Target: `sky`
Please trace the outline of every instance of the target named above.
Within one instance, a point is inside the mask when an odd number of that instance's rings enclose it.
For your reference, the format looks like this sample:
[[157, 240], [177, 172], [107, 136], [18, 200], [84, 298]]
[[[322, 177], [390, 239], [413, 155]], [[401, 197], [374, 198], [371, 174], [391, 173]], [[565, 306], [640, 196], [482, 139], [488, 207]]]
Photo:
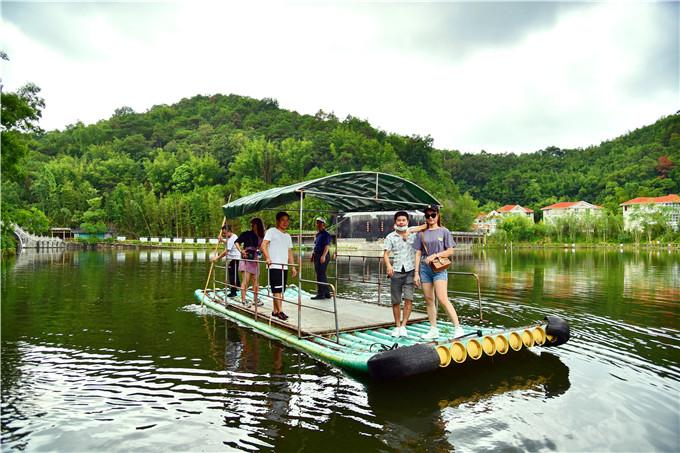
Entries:
[[574, 148], [596, 145], [680, 110], [680, 2], [574, 3], [544, 2], [238, 2], [184, 1], [148, 3], [96, 2], [2, 2], [0, 17], [1, 46], [11, 60], [2, 64], [2, 84], [10, 92], [31, 81], [40, 87], [46, 102], [41, 125], [44, 130], [61, 129], [80, 120], [87, 124], [111, 117], [115, 109], [126, 105], [141, 113], [158, 104], [172, 104], [183, 98], [220, 93], [278, 99], [280, 107], [301, 113], [332, 112], [340, 118], [350, 115], [364, 119], [382, 130], [407, 135], [431, 135], [437, 148], [473, 152], [531, 152], [551, 146]]

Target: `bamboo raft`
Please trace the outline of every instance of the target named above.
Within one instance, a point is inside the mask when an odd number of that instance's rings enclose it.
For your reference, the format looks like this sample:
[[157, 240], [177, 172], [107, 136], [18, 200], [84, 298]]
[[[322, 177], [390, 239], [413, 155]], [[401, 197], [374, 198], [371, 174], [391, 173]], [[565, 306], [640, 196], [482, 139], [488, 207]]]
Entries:
[[[256, 332], [272, 337], [303, 351], [325, 362], [359, 374], [367, 374], [376, 379], [394, 379], [436, 370], [440, 368], [462, 364], [467, 360], [478, 360], [484, 356], [503, 355], [535, 346], [555, 346], [564, 342], [564, 321], [552, 316], [542, 322], [520, 328], [508, 329], [491, 328], [474, 325], [461, 325], [466, 334], [457, 338], [453, 337], [454, 327], [450, 322], [438, 321], [441, 337], [435, 341], [425, 341], [420, 337], [430, 329], [425, 313], [414, 312], [407, 327], [408, 336], [395, 338], [390, 335], [393, 325], [391, 307], [339, 298], [337, 302], [341, 316], [351, 312], [351, 316], [342, 316], [343, 321], [337, 336], [333, 327], [333, 318], [329, 313], [311, 309], [314, 305], [318, 306], [329, 302], [310, 300], [311, 294], [301, 290], [303, 328], [299, 336], [293, 315], [287, 322], [271, 316], [271, 302], [265, 301], [263, 306], [255, 308], [254, 303], [247, 307], [240, 303], [240, 297], [226, 298], [223, 290], [195, 290], [195, 298], [209, 308], [224, 315], [228, 318], [251, 328]], [[290, 285], [283, 296], [288, 300], [295, 300], [299, 296], [296, 285]], [[247, 301], [252, 302], [252, 295], [248, 294]]]
[[[336, 259], [335, 285], [305, 280], [298, 271], [296, 284], [289, 285], [283, 295], [284, 307], [292, 316], [286, 321], [271, 316], [272, 306], [271, 295], [266, 286], [260, 289], [260, 297], [264, 306], [243, 305], [239, 296], [232, 298], [225, 297], [227, 281], [216, 282], [212, 263], [205, 288], [195, 290], [195, 297], [209, 308], [264, 335], [270, 336], [328, 363], [356, 373], [367, 374], [376, 379], [395, 379], [433, 371], [444, 367], [460, 365], [468, 360], [478, 360], [485, 356], [504, 355], [535, 346], [557, 346], [569, 341], [569, 324], [554, 315], [531, 325], [515, 328], [492, 328], [475, 325], [461, 325], [464, 335], [453, 337], [454, 327], [450, 322], [437, 321], [441, 336], [434, 342], [420, 338], [430, 327], [426, 314], [414, 310], [406, 328], [408, 336], [395, 338], [390, 335], [394, 323], [391, 306], [380, 304], [380, 285], [376, 294], [377, 301], [359, 301], [340, 297], [336, 290], [339, 279]], [[304, 201], [307, 196], [316, 197], [338, 213], [414, 209], [441, 204], [436, 198], [414, 183], [394, 175], [372, 172], [347, 172], [258, 192], [227, 203], [222, 207], [226, 220], [278, 207], [287, 203], [299, 203], [299, 221], [297, 237], [297, 263], [287, 265], [301, 271]], [[312, 300], [309, 293], [301, 290], [303, 282], [329, 286], [332, 300]], [[482, 302], [479, 278], [476, 274], [467, 272], [447, 272], [451, 274], [464, 274], [476, 277], [480, 323], [482, 319]], [[252, 294], [248, 292], [245, 300], [252, 302]], [[207, 289], [212, 276], [212, 289]], [[227, 266], [217, 266], [226, 271]]]

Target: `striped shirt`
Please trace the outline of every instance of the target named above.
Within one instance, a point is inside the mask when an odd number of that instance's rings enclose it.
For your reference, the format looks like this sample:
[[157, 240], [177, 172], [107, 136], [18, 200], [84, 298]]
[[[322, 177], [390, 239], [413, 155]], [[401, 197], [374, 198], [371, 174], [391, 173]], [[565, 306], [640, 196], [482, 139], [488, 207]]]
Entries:
[[413, 246], [416, 234], [412, 233], [409, 233], [405, 241], [402, 236], [395, 231], [393, 231], [385, 237], [384, 246], [384, 250], [391, 251], [393, 255], [393, 266], [395, 271], [400, 272], [408, 272], [415, 269], [415, 250]]

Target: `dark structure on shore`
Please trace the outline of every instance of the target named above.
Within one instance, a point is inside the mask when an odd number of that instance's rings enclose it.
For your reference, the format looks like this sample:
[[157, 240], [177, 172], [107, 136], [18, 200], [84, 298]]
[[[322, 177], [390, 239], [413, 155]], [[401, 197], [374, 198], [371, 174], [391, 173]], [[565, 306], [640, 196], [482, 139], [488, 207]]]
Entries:
[[[389, 211], [387, 212], [364, 212], [348, 213], [341, 216], [339, 221], [338, 230], [340, 238], [366, 239], [368, 241], [375, 241], [383, 238], [393, 230], [394, 222], [394, 213], [397, 211]], [[419, 212], [409, 211], [410, 220], [409, 225], [414, 226], [424, 222], [424, 218], [423, 213]]]

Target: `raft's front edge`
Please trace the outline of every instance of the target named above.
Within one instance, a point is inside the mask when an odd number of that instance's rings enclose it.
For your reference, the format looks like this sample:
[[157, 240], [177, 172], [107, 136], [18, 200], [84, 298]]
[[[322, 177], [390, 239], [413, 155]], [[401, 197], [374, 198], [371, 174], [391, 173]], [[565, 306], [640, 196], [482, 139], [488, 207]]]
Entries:
[[214, 302], [209, 295], [203, 296], [203, 290], [197, 289], [195, 292], [195, 296], [198, 301], [204, 303], [207, 307], [228, 317], [228, 318], [250, 327], [257, 332], [277, 339], [289, 345], [305, 352], [316, 358], [332, 365], [341, 367], [350, 371], [368, 374], [367, 360], [375, 353], [357, 353], [353, 354], [337, 351], [333, 351], [308, 340], [298, 338], [298, 336], [278, 327], [261, 321], [258, 321], [235, 310], [229, 310], [224, 305]]

